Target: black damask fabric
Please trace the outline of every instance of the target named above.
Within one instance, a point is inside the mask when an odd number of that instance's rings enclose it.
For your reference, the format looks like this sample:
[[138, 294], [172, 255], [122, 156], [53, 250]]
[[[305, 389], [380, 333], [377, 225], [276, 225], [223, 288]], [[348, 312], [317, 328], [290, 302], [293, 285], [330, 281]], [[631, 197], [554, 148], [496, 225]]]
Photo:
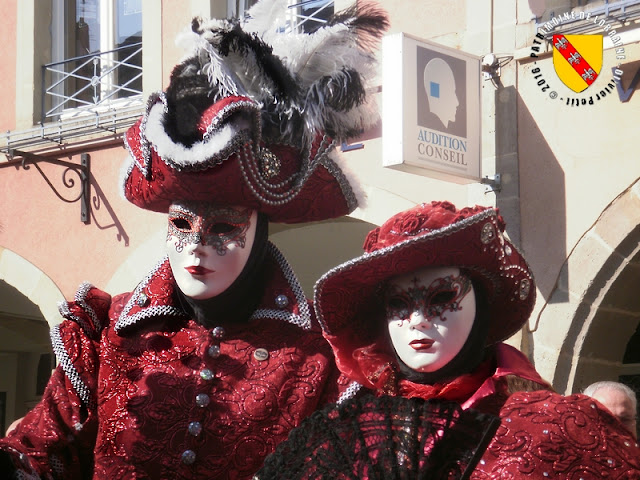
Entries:
[[279, 445], [275, 453], [267, 457], [263, 467], [253, 479], [259, 480], [286, 479], [339, 479], [467, 479], [485, 451], [500, 423], [497, 417], [472, 410], [462, 410], [457, 403], [414, 398], [362, 396], [340, 405], [332, 405], [314, 413], [298, 428], [292, 431], [287, 441]]

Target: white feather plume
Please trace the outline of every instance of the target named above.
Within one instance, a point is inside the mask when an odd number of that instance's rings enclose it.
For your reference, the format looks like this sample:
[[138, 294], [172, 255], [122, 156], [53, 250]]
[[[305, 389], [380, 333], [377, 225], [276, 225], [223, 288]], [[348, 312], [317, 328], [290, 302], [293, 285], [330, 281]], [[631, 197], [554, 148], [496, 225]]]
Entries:
[[[286, 27], [288, 0], [260, 0], [247, 12], [247, 16], [239, 21], [222, 21], [218, 20], [200, 21], [197, 33], [184, 34], [180, 41], [188, 56], [200, 58], [200, 70], [207, 73], [210, 83], [220, 97], [227, 95], [245, 95], [265, 105], [274, 117], [273, 124], [280, 124], [279, 131], [285, 141], [296, 141], [302, 135], [303, 143], [310, 144], [318, 133], [331, 131], [339, 142], [346, 140], [345, 136], [377, 122], [377, 110], [366, 94], [376, 73], [377, 64], [375, 55], [361, 44], [356, 20], [361, 9], [350, 10], [348, 15], [339, 19], [343, 22], [323, 26], [312, 33], [297, 33]], [[252, 41], [233, 32], [237, 25], [245, 33], [264, 42], [293, 79], [288, 81], [297, 91], [286, 91], [283, 96], [278, 94], [274, 78], [270, 77], [263, 47], [260, 51], [261, 58], [256, 58], [255, 51], [246, 47]], [[225, 35], [230, 35], [226, 40], [245, 42], [244, 46], [232, 48], [222, 56], [219, 51]], [[386, 28], [386, 19], [379, 28], [376, 33]]]

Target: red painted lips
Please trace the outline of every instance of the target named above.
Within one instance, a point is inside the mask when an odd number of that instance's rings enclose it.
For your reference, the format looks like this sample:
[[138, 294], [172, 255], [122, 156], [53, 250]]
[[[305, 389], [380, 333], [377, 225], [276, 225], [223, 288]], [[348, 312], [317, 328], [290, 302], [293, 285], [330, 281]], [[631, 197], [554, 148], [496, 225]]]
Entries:
[[214, 271], [201, 266], [190, 266], [184, 268], [192, 275], [199, 276], [206, 275], [210, 273], [214, 273]]
[[434, 343], [434, 340], [428, 339], [417, 339], [419, 340], [415, 340], [411, 341], [409, 345], [415, 350], [418, 351], [427, 350], [431, 348]]

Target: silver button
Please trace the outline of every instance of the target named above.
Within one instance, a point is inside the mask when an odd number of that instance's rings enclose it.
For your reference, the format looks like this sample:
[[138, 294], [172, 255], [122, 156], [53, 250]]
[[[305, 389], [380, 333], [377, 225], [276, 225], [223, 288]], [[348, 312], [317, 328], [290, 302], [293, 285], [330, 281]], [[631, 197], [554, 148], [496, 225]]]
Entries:
[[182, 457], [182, 462], [187, 465], [191, 465], [195, 462], [196, 458], [196, 455], [194, 451], [191, 450], [187, 450], [183, 452]]
[[288, 306], [289, 302], [289, 301], [286, 295], [281, 294], [276, 297], [275, 301], [276, 305], [280, 308], [284, 308]]
[[210, 398], [207, 394], [201, 393], [196, 395], [196, 404], [200, 407], [206, 407], [208, 406], [210, 402]]
[[211, 345], [210, 347], [209, 345], [207, 352], [210, 357], [214, 358], [218, 358], [220, 355], [220, 346], [218, 345]]
[[199, 436], [202, 431], [202, 425], [200, 422], [194, 421], [195, 422], [191, 422], [188, 426], [188, 431], [190, 435], [195, 436]]
[[482, 227], [481, 232], [481, 242], [486, 245], [492, 242], [496, 236], [496, 234], [493, 226], [491, 223], [487, 223]]
[[259, 348], [254, 351], [254, 358], [259, 361], [264, 361], [268, 359], [269, 357], [269, 353], [266, 349], [262, 348]]
[[211, 381], [214, 377], [214, 374], [212, 370], [206, 368], [200, 371], [200, 376], [203, 380], [207, 381]]
[[146, 294], [145, 293], [141, 293], [138, 297], [136, 302], [138, 306], [142, 308], [143, 307], [147, 306], [149, 302], [149, 300]]
[[224, 337], [225, 333], [225, 331], [223, 327], [217, 326], [212, 330], [212, 334], [213, 338], [220, 339], [221, 339]]

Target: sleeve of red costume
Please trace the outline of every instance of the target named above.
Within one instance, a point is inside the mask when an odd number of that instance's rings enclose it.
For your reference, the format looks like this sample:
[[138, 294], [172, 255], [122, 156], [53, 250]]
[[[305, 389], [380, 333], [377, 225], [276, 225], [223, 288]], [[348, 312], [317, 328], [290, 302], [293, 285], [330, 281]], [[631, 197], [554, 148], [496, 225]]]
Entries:
[[640, 449], [631, 434], [608, 412], [600, 408], [593, 399], [580, 394], [564, 396], [549, 391], [518, 392], [510, 397], [500, 412], [501, 424], [472, 478], [476, 480], [503, 478], [514, 478], [541, 479], [546, 478], [569, 479], [640, 479]]
[[111, 297], [88, 284], [82, 284], [73, 302], [64, 302], [59, 305], [61, 313], [66, 319], [51, 330], [51, 337], [58, 364], [49, 381], [41, 401], [24, 417], [16, 428], [5, 438], [0, 440], [0, 449], [3, 464], [10, 459], [15, 469], [23, 474], [19, 478], [46, 478], [56, 479], [89, 478], [92, 468], [93, 448], [95, 444], [97, 428], [96, 408], [99, 343], [100, 332], [108, 320], [108, 313]]

